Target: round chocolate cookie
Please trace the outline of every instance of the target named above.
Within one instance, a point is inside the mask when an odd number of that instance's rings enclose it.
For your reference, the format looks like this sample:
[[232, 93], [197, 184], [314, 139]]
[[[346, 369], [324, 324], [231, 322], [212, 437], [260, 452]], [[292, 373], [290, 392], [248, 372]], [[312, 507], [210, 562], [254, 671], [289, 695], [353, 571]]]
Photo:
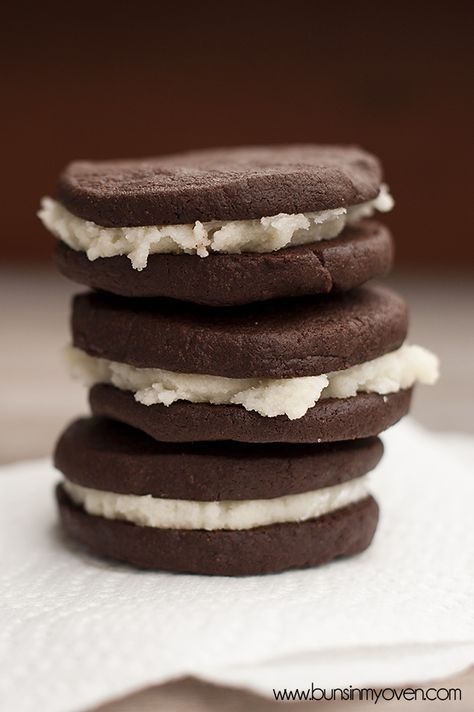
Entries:
[[378, 437], [334, 444], [308, 445], [281, 444], [257, 445], [232, 442], [190, 443], [169, 443], [157, 441], [137, 430], [120, 423], [100, 418], [85, 418], [72, 422], [57, 442], [54, 458], [55, 465], [69, 481], [87, 487], [124, 494], [151, 495], [155, 497], [203, 501], [268, 499], [333, 486], [365, 474], [376, 466], [382, 456], [383, 446]]
[[284, 213], [293, 214], [318, 211], [362, 203], [378, 196], [382, 175], [379, 161], [372, 155], [354, 146], [287, 145], [283, 146], [247, 147], [205, 150], [144, 159], [87, 162], [83, 161], [71, 163], [60, 177], [57, 193], [58, 200], [74, 215], [105, 227], [187, 224], [199, 221], [252, 219]]
[[55, 260], [59, 269], [65, 276], [78, 283], [126, 297], [167, 297], [212, 306], [230, 306], [278, 298], [349, 290], [389, 271], [393, 257], [392, 241], [388, 230], [377, 222], [366, 220], [357, 226], [347, 227], [339, 237], [302, 246], [283, 249], [274, 252], [230, 254], [211, 253], [205, 258], [184, 254], [151, 254], [146, 269], [139, 271], [132, 269], [129, 259], [124, 255], [98, 259], [90, 261], [84, 252], [75, 251], [62, 242], [58, 242], [55, 249]]
[[158, 404], [147, 406], [137, 402], [131, 392], [122, 391], [110, 385], [96, 385], [90, 391], [89, 398], [93, 415], [109, 417], [139, 429], [157, 440], [169, 442], [216, 441], [229, 440], [251, 443], [319, 443], [357, 439], [375, 436], [396, 422], [408, 412], [412, 393], [412, 388], [383, 396], [373, 393], [360, 393], [353, 397], [320, 399], [302, 418], [291, 420], [283, 415], [272, 417], [264, 417], [239, 405], [214, 405], [178, 401], [169, 406]]
[[158, 529], [87, 514], [83, 509], [75, 505], [60, 485], [56, 488], [61, 521], [64, 529], [73, 539], [88, 547], [95, 554], [125, 562], [141, 568], [212, 575], [237, 576], [271, 573], [293, 568], [303, 568], [322, 564], [337, 557], [356, 554], [368, 547], [374, 535], [378, 519], [378, 504], [370, 496], [356, 503], [317, 518], [298, 523], [274, 524], [241, 531], [231, 530], [200, 530]]
[[214, 375], [235, 378], [286, 378], [317, 375], [345, 369], [353, 365], [368, 361], [398, 348], [405, 339], [407, 331], [407, 309], [403, 300], [393, 292], [381, 287], [363, 287], [346, 294], [302, 298], [283, 301], [277, 300], [233, 308], [210, 308], [167, 300], [129, 300], [103, 293], [92, 292], [76, 296], [73, 302], [72, 327], [73, 345], [92, 355], [142, 368], [154, 367], [177, 372]]

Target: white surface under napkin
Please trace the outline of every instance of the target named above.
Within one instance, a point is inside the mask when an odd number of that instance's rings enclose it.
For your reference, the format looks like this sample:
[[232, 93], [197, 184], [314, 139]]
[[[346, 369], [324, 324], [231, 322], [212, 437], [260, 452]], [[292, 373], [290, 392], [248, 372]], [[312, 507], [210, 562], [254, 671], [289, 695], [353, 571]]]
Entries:
[[47, 461], [25, 462], [5, 467], [0, 472], [0, 709], [22, 711], [75, 712], [151, 683], [190, 673], [218, 682], [236, 683], [272, 695], [272, 689], [300, 685], [325, 687], [419, 682], [454, 673], [474, 661], [474, 525], [474, 440], [467, 436], [429, 434], [408, 419], [385, 434], [386, 456], [372, 478], [372, 488], [382, 508], [381, 522], [372, 547], [362, 555], [317, 569], [241, 579], [205, 577], [144, 572], [98, 560], [62, 538], [57, 523], [51, 488], [59, 476]]

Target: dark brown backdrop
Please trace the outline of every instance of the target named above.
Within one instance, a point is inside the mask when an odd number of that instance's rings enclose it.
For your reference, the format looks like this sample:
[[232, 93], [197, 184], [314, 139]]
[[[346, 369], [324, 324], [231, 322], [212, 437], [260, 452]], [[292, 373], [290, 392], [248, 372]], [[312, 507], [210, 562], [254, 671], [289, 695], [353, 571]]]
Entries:
[[57, 173], [69, 159], [143, 155], [211, 145], [290, 141], [357, 142], [379, 154], [385, 163], [387, 177], [398, 202], [396, 212], [388, 219], [396, 234], [399, 262], [421, 266], [474, 264], [474, 242], [471, 223], [472, 153], [468, 154], [474, 115], [472, 100], [472, 2], [446, 2], [284, 2], [222, 3], [118, 3], [16, 3], [2, 19], [4, 37], [1, 44], [4, 72], [2, 127], [3, 258], [20, 261], [48, 259], [51, 244], [34, 216], [40, 195], [52, 191]]

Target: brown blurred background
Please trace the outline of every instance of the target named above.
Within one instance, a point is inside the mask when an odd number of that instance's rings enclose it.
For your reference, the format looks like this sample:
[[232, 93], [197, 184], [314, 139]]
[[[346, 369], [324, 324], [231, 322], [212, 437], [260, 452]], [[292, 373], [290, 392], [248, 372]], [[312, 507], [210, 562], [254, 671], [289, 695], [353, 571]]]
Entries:
[[136, 156], [214, 145], [295, 141], [356, 142], [380, 155], [398, 207], [388, 220], [396, 234], [399, 264], [442, 267], [474, 265], [474, 243], [470, 221], [473, 155], [470, 142], [474, 120], [472, 86], [473, 1], [349, 2], [274, 2], [257, 3], [178, 2], [15, 3], [2, 11], [3, 39], [0, 45], [4, 67], [3, 108], [3, 217], [2, 258], [19, 262], [48, 260], [51, 243], [34, 216], [41, 195], [53, 191], [57, 174], [70, 159]]

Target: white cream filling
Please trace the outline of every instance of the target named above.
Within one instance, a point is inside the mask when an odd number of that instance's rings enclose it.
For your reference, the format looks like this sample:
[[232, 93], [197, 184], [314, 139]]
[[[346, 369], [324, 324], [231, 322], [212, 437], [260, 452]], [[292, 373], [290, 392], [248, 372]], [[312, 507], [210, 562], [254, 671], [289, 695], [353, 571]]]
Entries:
[[129, 365], [91, 356], [79, 349], [72, 347], [66, 349], [65, 357], [71, 374], [89, 386], [99, 383], [111, 384], [122, 390], [132, 391], [136, 400], [144, 405], [163, 404], [168, 406], [179, 399], [195, 403], [228, 404], [239, 404], [249, 411], [257, 411], [261, 416], [273, 417], [284, 414], [291, 420], [300, 418], [321, 398], [335, 397], [344, 398], [354, 396], [359, 392], [392, 393], [412, 386], [416, 381], [426, 384], [432, 384], [437, 380], [439, 368], [437, 356], [420, 346], [404, 344], [397, 350], [370, 361], [343, 370], [317, 376], [280, 379], [241, 379], [207, 375], [178, 373], [155, 368], [139, 368]]
[[120, 494], [83, 487], [67, 480], [63, 481], [63, 486], [73, 501], [84, 508], [87, 513], [109, 519], [123, 520], [142, 526], [171, 529], [240, 530], [277, 523], [294, 522], [302, 522], [331, 512], [363, 499], [368, 496], [367, 482], [368, 474], [341, 484], [312, 491], [269, 499], [250, 500], [198, 501], [157, 498], [150, 495], [141, 496]]
[[350, 224], [377, 211], [386, 212], [392, 209], [394, 202], [386, 186], [382, 185], [378, 196], [373, 200], [357, 205], [301, 214], [280, 214], [253, 220], [196, 222], [192, 224], [105, 228], [92, 222], [76, 217], [58, 202], [48, 197], [43, 198], [38, 215], [47, 229], [73, 249], [86, 252], [89, 260], [120, 255], [127, 255], [134, 269], [141, 270], [146, 267], [148, 256], [154, 253], [179, 253], [196, 254], [204, 258], [211, 252], [235, 253], [248, 252], [271, 252], [292, 245], [299, 245], [336, 237], [346, 224]]

